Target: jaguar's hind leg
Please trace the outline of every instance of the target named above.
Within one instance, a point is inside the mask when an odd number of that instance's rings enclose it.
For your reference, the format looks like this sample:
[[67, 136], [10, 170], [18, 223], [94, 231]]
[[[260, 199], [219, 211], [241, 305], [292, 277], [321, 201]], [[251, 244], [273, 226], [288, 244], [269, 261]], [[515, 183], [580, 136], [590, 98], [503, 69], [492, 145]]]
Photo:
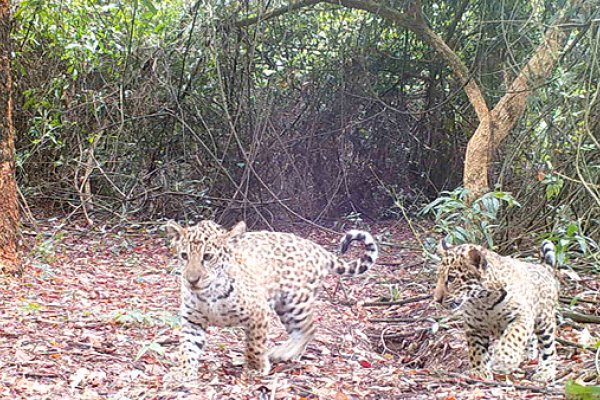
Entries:
[[307, 345], [315, 335], [313, 308], [314, 294], [305, 292], [292, 296], [282, 296], [276, 304], [275, 310], [289, 335], [289, 339], [284, 343], [271, 350], [270, 357], [272, 361], [287, 361], [295, 358], [299, 358], [304, 351]]

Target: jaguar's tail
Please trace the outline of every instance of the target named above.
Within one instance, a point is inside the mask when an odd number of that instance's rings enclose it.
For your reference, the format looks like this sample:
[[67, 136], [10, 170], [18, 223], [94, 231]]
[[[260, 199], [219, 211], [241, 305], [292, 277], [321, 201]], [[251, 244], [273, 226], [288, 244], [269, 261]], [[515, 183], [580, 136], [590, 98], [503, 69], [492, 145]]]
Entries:
[[553, 268], [556, 266], [557, 262], [555, 250], [555, 245], [549, 240], [544, 240], [541, 245], [540, 250], [540, 257], [542, 262], [547, 265]]
[[340, 244], [340, 251], [343, 255], [347, 251], [350, 245], [354, 241], [363, 241], [365, 248], [365, 252], [362, 257], [351, 262], [347, 262], [340, 260], [333, 266], [336, 273], [342, 276], [356, 276], [364, 273], [370, 269], [375, 262], [378, 256], [378, 249], [374, 239], [368, 232], [357, 230], [350, 230], [343, 237]]

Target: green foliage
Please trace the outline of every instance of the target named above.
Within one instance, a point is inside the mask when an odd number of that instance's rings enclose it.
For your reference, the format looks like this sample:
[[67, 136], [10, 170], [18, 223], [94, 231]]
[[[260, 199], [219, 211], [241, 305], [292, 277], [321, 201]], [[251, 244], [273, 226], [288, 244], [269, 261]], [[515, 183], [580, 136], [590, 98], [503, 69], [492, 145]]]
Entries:
[[442, 192], [441, 196], [424, 207], [421, 212], [422, 215], [433, 214], [435, 221], [434, 231], [445, 234], [447, 242], [454, 245], [468, 243], [480, 244], [494, 250], [494, 242], [493, 237], [502, 205], [509, 207], [521, 206], [509, 193], [499, 191], [489, 192], [476, 199], [469, 205], [467, 201], [469, 191], [460, 187], [452, 191]]
[[45, 264], [51, 264], [56, 261], [56, 251], [60, 248], [62, 239], [64, 238], [65, 234], [64, 232], [59, 232], [55, 234], [48, 237], [43, 234], [38, 234], [36, 237], [36, 245], [29, 255], [35, 259]]
[[545, 191], [547, 200], [552, 200], [558, 197], [564, 185], [564, 180], [560, 176], [551, 173], [544, 176], [544, 177], [541, 183], [547, 186]]
[[400, 290], [398, 289], [398, 285], [392, 284], [393, 285], [389, 285], [390, 299], [390, 301], [397, 301], [400, 297]]
[[182, 4], [181, 0], [160, 1], [155, 4], [150, 0], [126, 2], [99, 0], [73, 0], [68, 2], [57, 0], [22, 0], [14, 16], [16, 21], [25, 28], [16, 31], [15, 38], [21, 45], [22, 54], [43, 45], [50, 50], [49, 54], [64, 61], [66, 77], [75, 81], [80, 74], [100, 71], [118, 75], [131, 49], [142, 41], [158, 44], [160, 40], [170, 33], [169, 28]]
[[[241, 2], [165, 0], [22, 0], [14, 13], [17, 148], [19, 181], [28, 199], [71, 211], [82, 211], [82, 184], [89, 183], [94, 211], [122, 217], [135, 212], [192, 218], [230, 207], [227, 200], [241, 201], [239, 213], [263, 222], [281, 214], [281, 204], [317, 219], [345, 215], [357, 210], [364, 215], [381, 215], [391, 208], [389, 198], [376, 192], [382, 187], [398, 187], [406, 192], [409, 205], [416, 192], [432, 198], [440, 188], [460, 185], [465, 140], [473, 133], [477, 120], [460, 84], [428, 44], [422, 42], [413, 33], [368, 12], [322, 2], [238, 29], [235, 21], [258, 16], [290, 3], [286, 1]], [[511, 207], [507, 221], [524, 221], [545, 202], [569, 206], [581, 221], [581, 233], [598, 232], [597, 208], [590, 207], [589, 196], [574, 194], [586, 181], [590, 192], [597, 191], [599, 171], [596, 131], [598, 43], [586, 21], [598, 20], [594, 9], [586, 11], [595, 15], [573, 15], [582, 25], [569, 28], [570, 44], [547, 82], [540, 82], [529, 100], [528, 110], [497, 156], [507, 159], [499, 171], [490, 171], [524, 207]], [[472, 2], [465, 9], [456, 1], [425, 2], [423, 11], [431, 27], [472, 70], [490, 105], [494, 105], [532, 54], [562, 4], [513, 0], [507, 2]], [[458, 228], [452, 230], [457, 241], [468, 239]], [[404, 2], [389, 2], [388, 6], [402, 10]], [[525, 226], [522, 233], [544, 228]], [[539, 219], [540, 226], [551, 222]]]
[[39, 303], [35, 302], [26, 302], [21, 305], [21, 311], [25, 314], [30, 315], [39, 313], [42, 309], [43, 311], [43, 306]]
[[[598, 252], [600, 251], [600, 247], [594, 239], [586, 235], [582, 226], [581, 220], [573, 220], [570, 214], [567, 206], [560, 206], [557, 210], [557, 219], [552, 234], [543, 236], [555, 242], [558, 265], [565, 264], [571, 259], [592, 259], [598, 256]], [[600, 268], [596, 262], [596, 269]]]
[[568, 380], [565, 385], [565, 391], [566, 399], [571, 400], [596, 400], [600, 399], [600, 386], [586, 386], [579, 384], [572, 380]]
[[154, 352], [161, 356], [165, 356], [166, 349], [159, 343], [155, 341], [144, 341], [142, 345], [135, 358], [136, 362], [149, 352]]

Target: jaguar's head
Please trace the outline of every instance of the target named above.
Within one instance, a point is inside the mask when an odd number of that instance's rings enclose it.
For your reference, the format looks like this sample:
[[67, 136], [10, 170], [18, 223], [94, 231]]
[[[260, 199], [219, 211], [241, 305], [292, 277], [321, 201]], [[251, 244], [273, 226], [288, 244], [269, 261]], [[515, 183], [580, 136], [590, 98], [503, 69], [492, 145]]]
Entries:
[[229, 230], [227, 230], [212, 221], [203, 221], [196, 225], [188, 227], [184, 227], [173, 221], [168, 221], [165, 228], [171, 239], [172, 245], [182, 265], [182, 274], [184, 284], [193, 289], [198, 287], [201, 283], [211, 277], [216, 268], [233, 261], [232, 249], [228, 240], [246, 232], [246, 224], [242, 221]]
[[488, 263], [484, 254], [485, 250], [479, 246], [471, 244], [465, 244], [451, 247], [443, 240], [438, 247], [438, 252], [442, 258], [438, 270], [436, 287], [434, 293], [434, 300], [437, 302], [450, 308], [458, 309], [464, 302], [468, 298], [475, 292], [481, 289], [482, 285], [482, 278], [488, 267]]

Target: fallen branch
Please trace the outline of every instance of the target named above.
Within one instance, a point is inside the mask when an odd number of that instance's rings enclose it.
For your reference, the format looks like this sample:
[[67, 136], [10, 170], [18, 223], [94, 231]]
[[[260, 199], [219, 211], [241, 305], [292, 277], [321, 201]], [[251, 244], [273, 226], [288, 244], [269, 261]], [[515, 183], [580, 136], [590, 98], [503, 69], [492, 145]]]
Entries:
[[424, 260], [420, 260], [420, 261], [405, 265], [405, 261], [401, 260], [391, 260], [393, 261], [383, 262], [377, 262], [378, 265], [387, 266], [397, 266], [399, 265], [406, 269], [407, 268], [411, 268], [417, 266], [422, 265], [426, 262]]
[[593, 273], [597, 274], [599, 272], [597, 266], [593, 264], [572, 264], [567, 268], [561, 268], [564, 269], [570, 269], [581, 272]]
[[370, 322], [391, 323], [414, 323], [424, 321], [428, 319], [426, 318], [371, 318], [367, 320]]
[[22, 374], [27, 377], [36, 378], [54, 378], [61, 377], [61, 375], [57, 373], [53, 373], [35, 372], [26, 372]]
[[307, 396], [315, 396], [314, 389], [308, 386], [297, 384], [291, 384], [290, 387], [292, 389], [296, 389], [302, 397]]
[[591, 304], [600, 305], [600, 302], [589, 299], [581, 298], [574, 297], [560, 296], [559, 301], [560, 299], [560, 302], [565, 304], [580, 303], [584, 303]]
[[397, 339], [411, 337], [424, 332], [429, 332], [432, 330], [429, 328], [423, 328], [419, 329], [413, 330], [409, 332], [400, 332], [388, 334], [385, 334], [384, 332], [377, 334], [368, 334], [368, 336], [372, 338], [389, 339]]
[[398, 301], [384, 302], [372, 302], [363, 304], [364, 307], [385, 307], [395, 305], [403, 305], [407, 304], [431, 299], [431, 295], [427, 294], [429, 295], [424, 295], [413, 297]]
[[490, 380], [483, 380], [471, 378], [467, 376], [461, 374], [448, 372], [438, 372], [439, 375], [451, 377], [456, 383], [477, 384], [485, 385], [495, 387], [501, 387], [514, 388], [520, 390], [529, 391], [535, 393], [540, 393], [550, 395], [564, 395], [563, 391], [548, 389], [550, 388], [527, 385], [515, 384], [511, 382], [500, 381]]
[[585, 314], [578, 313], [566, 310], [562, 310], [562, 314], [565, 318], [569, 318], [576, 322], [583, 323], [591, 323], [600, 324], [600, 316]]
[[597, 350], [594, 349], [575, 342], [570, 341], [557, 337], [556, 340], [559, 343], [565, 346], [573, 347], [589, 351], [593, 353]]

